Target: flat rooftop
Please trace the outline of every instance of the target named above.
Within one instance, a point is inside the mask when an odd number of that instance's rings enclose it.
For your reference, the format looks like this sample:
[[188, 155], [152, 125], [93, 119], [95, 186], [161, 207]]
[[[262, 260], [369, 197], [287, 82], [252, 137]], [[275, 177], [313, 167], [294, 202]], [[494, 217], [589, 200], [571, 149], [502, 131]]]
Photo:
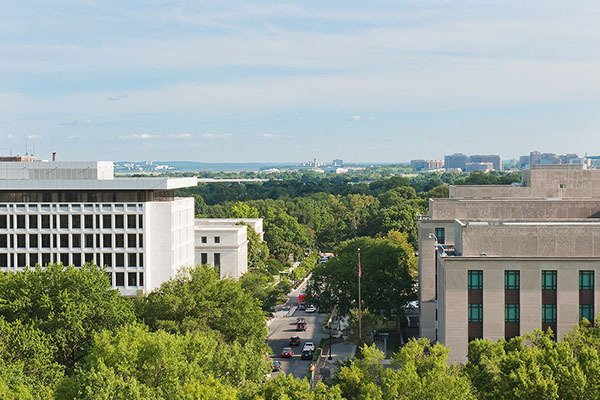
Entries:
[[87, 179], [37, 179], [7, 180], [0, 179], [0, 191], [85, 191], [89, 190], [98, 191], [126, 191], [135, 190], [139, 191], [148, 190], [172, 190], [181, 188], [197, 186], [197, 178], [193, 177], [187, 177], [183, 178], [122, 178], [101, 180]]

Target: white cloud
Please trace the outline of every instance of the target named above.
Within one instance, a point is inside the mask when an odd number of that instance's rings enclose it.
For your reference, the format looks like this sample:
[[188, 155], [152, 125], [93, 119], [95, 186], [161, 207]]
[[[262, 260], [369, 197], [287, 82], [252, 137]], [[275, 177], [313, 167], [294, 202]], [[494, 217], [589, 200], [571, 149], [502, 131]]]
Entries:
[[169, 138], [182, 139], [188, 138], [192, 137], [192, 135], [188, 133], [182, 133], [180, 134], [169, 134], [168, 136]]
[[27, 135], [27, 139], [33, 140], [34, 139], [38, 139], [42, 137], [36, 134], [30, 134], [32, 135]]
[[60, 124], [63, 126], [83, 126], [92, 124], [94, 122], [91, 120], [75, 120], [71, 121], [65, 121]]
[[7, 139], [11, 140], [15, 140], [16, 138], [17, 137], [13, 134], [8, 134], [7, 137]]
[[351, 121], [356, 122], [360, 121], [361, 118], [360, 115], [353, 115], [350, 119]]
[[201, 136], [204, 138], [209, 139], [227, 139], [232, 137], [233, 135], [229, 133], [220, 134], [210, 133], [205, 133]]
[[126, 94], [120, 94], [115, 96], [110, 96], [106, 99], [109, 101], [118, 101], [126, 98], [129, 96]]
[[120, 139], [131, 140], [129, 139], [138, 140], [145, 140], [157, 138], [160, 136], [158, 135], [153, 135], [146, 133], [143, 133], [139, 134], [133, 134], [124, 136], [120, 136]]
[[264, 138], [269, 139], [276, 137], [276, 136], [270, 133], [265, 133], [261, 136]]

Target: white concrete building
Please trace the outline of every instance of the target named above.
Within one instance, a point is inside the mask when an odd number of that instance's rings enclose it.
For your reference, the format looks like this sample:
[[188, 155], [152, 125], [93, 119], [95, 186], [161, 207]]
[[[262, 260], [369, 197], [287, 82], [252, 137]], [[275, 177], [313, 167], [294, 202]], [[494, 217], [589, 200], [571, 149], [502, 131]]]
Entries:
[[238, 224], [242, 221], [255, 230], [262, 240], [264, 235], [263, 230], [263, 219], [195, 219], [195, 247], [196, 265], [210, 264], [219, 267], [221, 278], [230, 277], [238, 280], [248, 269], [248, 249], [247, 226]]
[[0, 162], [0, 271], [13, 271], [28, 266], [60, 262], [77, 267], [89, 261], [106, 267], [113, 286], [119, 289], [123, 295], [134, 295], [140, 290], [147, 292], [157, 288], [163, 282], [174, 277], [180, 267], [194, 265], [194, 198], [174, 198], [174, 189], [195, 186], [197, 178], [132, 178], [114, 179], [112, 162]]

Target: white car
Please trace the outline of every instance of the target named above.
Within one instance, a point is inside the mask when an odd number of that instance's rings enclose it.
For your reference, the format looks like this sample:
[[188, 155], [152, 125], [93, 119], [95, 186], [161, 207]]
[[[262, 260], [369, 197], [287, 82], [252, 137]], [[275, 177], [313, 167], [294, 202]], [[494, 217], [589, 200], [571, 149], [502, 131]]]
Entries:
[[304, 343], [303, 351], [308, 350], [315, 352], [315, 345], [312, 341], [308, 341]]
[[313, 313], [317, 311], [317, 309], [314, 305], [310, 305], [306, 307], [305, 312], [309, 313]]

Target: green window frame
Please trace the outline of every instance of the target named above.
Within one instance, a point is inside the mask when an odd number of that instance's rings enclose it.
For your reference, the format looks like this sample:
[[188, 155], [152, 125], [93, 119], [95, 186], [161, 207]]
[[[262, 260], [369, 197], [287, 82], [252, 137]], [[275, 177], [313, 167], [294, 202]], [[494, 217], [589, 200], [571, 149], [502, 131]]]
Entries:
[[594, 290], [594, 271], [588, 270], [584, 271], [579, 271], [579, 289], [582, 290]]
[[520, 305], [518, 304], [506, 304], [505, 307], [505, 322], [508, 323], [519, 323], [520, 321]]
[[445, 228], [435, 228], [435, 235], [438, 243], [440, 244], [444, 244], [445, 242]]
[[478, 290], [483, 289], [483, 271], [481, 270], [469, 270], [468, 273], [468, 289], [473, 289]]
[[580, 314], [579, 319], [580, 321], [584, 319], [584, 318], [593, 323], [594, 319], [594, 305], [592, 304], [582, 304], [579, 306], [579, 310]]
[[556, 323], [557, 319], [557, 308], [556, 304], [543, 304], [542, 307], [542, 322], [549, 323]]
[[481, 304], [469, 304], [468, 307], [468, 322], [472, 322], [481, 323], [483, 322], [483, 305]]
[[544, 270], [546, 271], [542, 271], [542, 280], [541, 284], [542, 286], [542, 290], [556, 290], [557, 288], [557, 271], [555, 270]]
[[510, 290], [516, 290], [520, 289], [520, 271], [518, 270], [506, 270], [505, 273], [505, 289]]

